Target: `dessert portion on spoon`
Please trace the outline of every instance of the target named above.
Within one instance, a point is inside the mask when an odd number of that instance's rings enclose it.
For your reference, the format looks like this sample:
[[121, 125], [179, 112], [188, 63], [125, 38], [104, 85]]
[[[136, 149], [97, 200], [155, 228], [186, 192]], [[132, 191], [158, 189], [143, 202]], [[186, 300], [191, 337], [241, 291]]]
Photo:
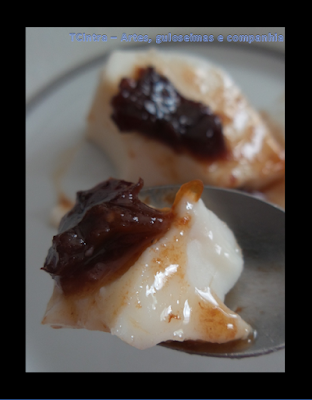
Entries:
[[199, 341], [215, 343], [224, 343], [247, 338], [253, 331], [251, 326], [224, 304], [225, 295], [234, 286], [243, 270], [243, 254], [231, 230], [212, 212], [206, 208], [201, 198], [203, 183], [198, 179], [182, 185], [175, 198], [172, 207], [159, 209], [150, 206], [139, 200], [138, 195], [143, 185], [142, 179], [135, 183], [110, 178], [90, 190], [78, 192], [75, 206], [61, 219], [58, 234], [54, 236], [43, 269], [54, 278], [54, 290], [41, 323], [57, 328], [81, 328], [109, 332], [138, 349], [145, 349], [166, 341]]
[[118, 171], [118, 178], [135, 181], [139, 175], [143, 178], [146, 186], [181, 184], [194, 179], [201, 179], [204, 184], [220, 187], [241, 189], [263, 193], [268, 200], [272, 199], [277, 204], [284, 206], [284, 192], [283, 181], [285, 173], [284, 145], [276, 139], [260, 114], [255, 110], [227, 72], [201, 57], [183, 53], [150, 50], [146, 51], [116, 51], [111, 54], [102, 72], [88, 116], [87, 137], [101, 148], [113, 162]]

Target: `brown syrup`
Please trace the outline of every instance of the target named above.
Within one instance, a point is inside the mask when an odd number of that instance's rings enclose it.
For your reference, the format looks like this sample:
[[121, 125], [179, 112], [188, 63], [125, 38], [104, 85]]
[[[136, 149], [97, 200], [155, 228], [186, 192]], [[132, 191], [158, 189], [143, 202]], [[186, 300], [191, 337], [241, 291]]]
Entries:
[[235, 340], [224, 343], [211, 343], [198, 340], [188, 340], [181, 342], [172, 340], [160, 343], [159, 345], [162, 346], [192, 354], [205, 355], [220, 355], [225, 354], [229, 355], [233, 354], [233, 357], [239, 357], [239, 353], [243, 353], [247, 349], [254, 343], [255, 339], [255, 331], [248, 338]]
[[158, 210], [150, 207], [138, 200], [138, 194], [144, 184], [141, 178], [136, 184], [111, 178], [89, 190], [78, 192], [76, 202], [72, 210], [63, 217], [60, 223], [58, 234], [53, 237], [52, 243], [42, 269], [51, 274], [58, 284], [66, 294], [80, 292], [84, 289], [96, 288], [99, 284], [103, 285], [115, 279], [127, 270], [147, 247], [165, 233], [169, 228], [174, 215], [170, 209], [164, 210]]
[[111, 99], [113, 110], [112, 118], [121, 132], [137, 131], [151, 138], [165, 143], [178, 153], [188, 152], [197, 158], [203, 161], [224, 157], [227, 153], [220, 118], [212, 112], [210, 108], [204, 104], [187, 99], [177, 92], [175, 88], [167, 78], [157, 73], [153, 67], [138, 70], [138, 79], [122, 78], [119, 87], [119, 93]]

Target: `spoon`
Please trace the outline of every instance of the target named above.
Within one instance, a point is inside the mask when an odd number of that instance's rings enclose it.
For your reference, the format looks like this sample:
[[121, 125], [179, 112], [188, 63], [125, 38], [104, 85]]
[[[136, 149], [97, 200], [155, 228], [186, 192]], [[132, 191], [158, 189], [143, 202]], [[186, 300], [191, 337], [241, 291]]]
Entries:
[[[183, 342], [173, 341], [164, 342], [159, 345], [176, 350], [198, 355], [234, 358], [251, 357], [265, 354], [285, 348], [285, 212], [280, 208], [246, 193], [234, 190], [205, 186], [203, 191], [202, 198], [207, 208], [214, 212], [219, 218], [225, 222], [233, 232], [242, 250], [244, 258], [244, 269], [237, 283], [227, 295], [224, 303], [231, 309], [238, 312], [241, 317], [255, 329], [255, 337], [226, 344], [212, 344], [195, 341], [187, 341]], [[169, 185], [165, 186], [142, 189], [140, 193], [140, 199], [158, 208], [171, 206], [180, 185]]]

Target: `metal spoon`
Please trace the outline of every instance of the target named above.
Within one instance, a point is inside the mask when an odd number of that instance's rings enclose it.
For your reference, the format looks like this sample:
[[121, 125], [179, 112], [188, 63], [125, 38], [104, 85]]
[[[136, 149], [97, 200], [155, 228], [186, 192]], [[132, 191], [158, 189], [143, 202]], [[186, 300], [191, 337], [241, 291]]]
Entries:
[[[238, 312], [244, 320], [250, 324], [256, 331], [256, 337], [245, 341], [238, 341], [223, 345], [217, 344], [206, 344], [195, 341], [178, 342], [170, 341], [159, 344], [177, 350], [199, 355], [236, 358], [256, 356], [276, 351], [285, 347], [285, 212], [280, 208], [248, 194], [238, 191], [205, 186], [202, 197], [205, 205], [230, 227], [243, 251], [244, 259], [244, 270], [237, 283], [225, 298], [225, 304], [231, 309]], [[163, 207], [170, 206], [180, 185], [170, 185], [143, 189], [140, 194], [141, 199], [156, 207]]]

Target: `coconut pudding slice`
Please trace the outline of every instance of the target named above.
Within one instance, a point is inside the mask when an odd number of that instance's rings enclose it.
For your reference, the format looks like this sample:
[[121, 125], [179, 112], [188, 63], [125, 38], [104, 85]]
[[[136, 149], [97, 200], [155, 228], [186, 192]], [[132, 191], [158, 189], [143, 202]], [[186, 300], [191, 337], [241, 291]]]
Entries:
[[81, 328], [109, 332], [136, 348], [145, 349], [168, 340], [182, 341], [197, 340], [214, 343], [224, 343], [248, 337], [253, 329], [238, 314], [230, 310], [224, 303], [225, 294], [234, 286], [243, 269], [243, 256], [232, 232], [216, 215], [207, 209], [200, 198], [203, 188], [202, 181], [196, 180], [182, 185], [171, 208], [155, 209], [140, 201], [138, 195], [144, 183], [141, 178], [136, 184], [114, 179], [109, 179], [90, 190], [77, 193], [76, 205], [62, 218], [58, 234], [54, 236], [43, 269], [54, 277], [54, 289], [42, 322], [56, 328]]
[[259, 190], [283, 178], [285, 171], [284, 148], [273, 136], [258, 112], [253, 109], [241, 91], [226, 72], [204, 59], [187, 54], [150, 51], [117, 51], [112, 53], [101, 75], [88, 117], [87, 137], [101, 148], [112, 160], [118, 171], [118, 177], [134, 182], [139, 175], [143, 178], [146, 186], [160, 185], [177, 183], [181, 184], [194, 179], [200, 179], [205, 184], [231, 188], [242, 188], [250, 191]]

